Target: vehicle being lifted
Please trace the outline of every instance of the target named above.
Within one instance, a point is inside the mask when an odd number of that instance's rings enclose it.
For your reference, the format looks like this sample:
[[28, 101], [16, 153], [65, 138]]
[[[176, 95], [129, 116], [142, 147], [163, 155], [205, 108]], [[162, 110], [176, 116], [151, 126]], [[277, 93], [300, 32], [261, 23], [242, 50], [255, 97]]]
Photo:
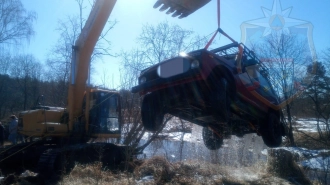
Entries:
[[270, 76], [267, 69], [262, 64], [252, 51], [248, 49], [245, 45], [234, 42], [234, 43], [211, 50], [202, 49], [190, 52], [164, 61], [141, 71], [141, 73], [138, 79], [139, 85], [132, 88], [132, 92], [144, 96], [141, 108], [142, 121], [145, 128], [150, 131], [154, 131], [158, 130], [162, 123], [165, 114], [170, 114], [188, 121], [203, 127], [203, 137], [204, 143], [208, 149], [214, 150], [220, 148], [223, 142], [223, 139], [231, 135], [243, 136], [244, 134], [255, 133], [262, 136], [264, 143], [270, 147], [277, 147], [282, 143], [282, 138], [285, 134], [284, 124], [280, 122], [281, 109], [282, 105], [272, 86]]

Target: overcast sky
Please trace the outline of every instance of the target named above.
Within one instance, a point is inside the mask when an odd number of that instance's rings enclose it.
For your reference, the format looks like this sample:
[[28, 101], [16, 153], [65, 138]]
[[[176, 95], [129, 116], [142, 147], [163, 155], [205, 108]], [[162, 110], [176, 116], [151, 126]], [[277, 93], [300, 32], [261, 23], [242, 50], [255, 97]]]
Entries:
[[[307, 23], [313, 26], [312, 33], [313, 44], [317, 52], [330, 46], [330, 15], [329, 10], [330, 4], [330, 0], [320, 0], [316, 1], [306, 0], [299, 1], [295, 0], [221, 0], [221, 28], [237, 41], [241, 41], [246, 28], [241, 30], [242, 23], [249, 23], [264, 29], [262, 34], [266, 34], [274, 29], [274, 25], [278, 27], [280, 25], [282, 29], [298, 28], [301, 23]], [[110, 16], [110, 20], [117, 20], [118, 23], [108, 36], [112, 43], [112, 51], [117, 52], [124, 50], [128, 51], [137, 46], [136, 39], [140, 33], [142, 25], [147, 24], [151, 24], [156, 25], [161, 22], [167, 20], [170, 24], [179, 24], [182, 28], [192, 30], [201, 35], [208, 35], [216, 30], [217, 26], [216, 7], [216, 0], [213, 0], [205, 6], [188, 17], [183, 19], [173, 18], [163, 12], [153, 9], [153, 5], [157, 0], [118, 0]], [[44, 62], [52, 47], [57, 41], [59, 34], [56, 30], [59, 19], [64, 20], [67, 16], [78, 14], [78, 8], [77, 3], [73, 0], [22, 0], [24, 7], [28, 10], [36, 12], [38, 18], [34, 26], [36, 34], [31, 40], [29, 45], [20, 52], [33, 54], [39, 61]], [[101, 78], [97, 73], [102, 73], [105, 69], [109, 76], [109, 83], [112, 87], [112, 80], [115, 87], [119, 87], [119, 70], [118, 59], [114, 58], [106, 58], [102, 62], [98, 62], [95, 67], [98, 72], [92, 77], [94, 84], [101, 84]], [[219, 46], [229, 42], [226, 38], [217, 36]], [[90, 9], [85, 9], [86, 17]], [[110, 79], [114, 76], [114, 80]]]

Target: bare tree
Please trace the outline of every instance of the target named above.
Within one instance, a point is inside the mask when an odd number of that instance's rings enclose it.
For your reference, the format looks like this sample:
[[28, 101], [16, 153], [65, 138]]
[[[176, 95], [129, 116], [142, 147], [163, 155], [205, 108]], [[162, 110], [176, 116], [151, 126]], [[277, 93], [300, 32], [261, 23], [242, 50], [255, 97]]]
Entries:
[[10, 99], [10, 95], [8, 92], [8, 88], [10, 83], [9, 78], [9, 70], [11, 62], [11, 55], [8, 53], [1, 53], [0, 56], [0, 118], [4, 116], [5, 116], [7, 110], [6, 109], [6, 105], [9, 103]]
[[[59, 20], [57, 30], [60, 36], [58, 40], [54, 46], [47, 60], [48, 71], [47, 74], [49, 80], [60, 82], [60, 84], [57, 84], [56, 90], [58, 99], [60, 99], [63, 105], [58, 106], [66, 106], [66, 99], [68, 92], [68, 87], [70, 74], [72, 53], [72, 49], [81, 32], [86, 20], [84, 17], [84, 11], [89, 5], [91, 8], [92, 4], [88, 1], [84, 0], [76, 0], [78, 6], [79, 14], [77, 15], [72, 15], [68, 16], [66, 20]], [[95, 61], [101, 59], [103, 55], [111, 55], [110, 50], [111, 45], [110, 41], [105, 38], [109, 32], [115, 25], [117, 21], [108, 21], [108, 22], [99, 38], [97, 43], [94, 49], [91, 59], [91, 64]], [[94, 68], [90, 67], [90, 74], [93, 73], [93, 69]]]
[[11, 76], [15, 78], [16, 80], [16, 84], [14, 87], [19, 95], [19, 96], [16, 97], [23, 97], [18, 99], [13, 103], [23, 104], [23, 110], [29, 109], [28, 105], [32, 106], [32, 102], [35, 102], [32, 100], [36, 100], [39, 93], [38, 91], [39, 89], [38, 83], [41, 81], [41, 76], [43, 68], [41, 64], [31, 55], [22, 55], [20, 56], [15, 57], [10, 61], [14, 64], [11, 67]]
[[[54, 80], [60, 80], [64, 82], [68, 82], [70, 74], [70, 71], [72, 48], [75, 44], [75, 42], [80, 34], [84, 24], [86, 20], [83, 16], [84, 14], [83, 12], [86, 8], [85, 4], [86, 0], [76, 0], [78, 7], [79, 11], [79, 15], [74, 15], [68, 16], [67, 20], [61, 20], [59, 21], [57, 30], [60, 34], [60, 36], [53, 48], [49, 58], [47, 59], [47, 63], [50, 69], [49, 73]], [[96, 45], [92, 56], [90, 61], [94, 61], [98, 59], [102, 59], [102, 56], [107, 55], [114, 56], [110, 52], [111, 43], [106, 37], [111, 29], [116, 25], [116, 21], [108, 21], [108, 23], [100, 36]]]
[[11, 59], [11, 55], [7, 52], [2, 52], [4, 53], [0, 53], [0, 74], [8, 74], [11, 63], [10, 61]]
[[207, 42], [206, 38], [196, 35], [194, 35], [192, 31], [184, 29], [177, 25], [171, 25], [165, 21], [155, 26], [147, 24], [143, 26], [142, 31], [137, 40], [138, 44], [140, 45], [139, 49], [133, 49], [128, 52], [122, 52], [121, 57], [121, 92], [123, 99], [123, 108], [125, 124], [123, 128], [124, 132], [124, 144], [130, 144], [138, 150], [141, 151], [151, 143], [158, 135], [162, 130], [166, 124], [173, 116], [166, 114], [163, 123], [160, 127], [160, 129], [155, 132], [150, 134], [149, 136], [141, 146], [137, 147], [146, 131], [141, 123], [140, 109], [141, 97], [137, 94], [133, 94], [128, 91], [132, 87], [137, 84], [138, 77], [141, 70], [166, 59], [178, 55], [180, 52], [185, 51], [202, 48]]
[[140, 45], [139, 49], [133, 49], [128, 52], [122, 52], [120, 56], [122, 57], [121, 64], [121, 82], [122, 88], [127, 88], [129, 89], [137, 83], [137, 78], [141, 70], [147, 67], [160, 62], [166, 59], [171, 57], [176, 56], [181, 52], [185, 52], [197, 49], [204, 47], [207, 42], [207, 38], [203, 36], [195, 35], [194, 36], [193, 31], [184, 29], [177, 25], [171, 25], [166, 21], [164, 21], [155, 26], [147, 24], [143, 26], [142, 31], [137, 40], [139, 45]]
[[[143, 26], [142, 31], [138, 39], [138, 43], [143, 47], [144, 54], [146, 58], [147, 65], [155, 64], [165, 59], [175, 56], [179, 53], [183, 51], [187, 51], [198, 48], [199, 49], [207, 43], [206, 38], [201, 38], [197, 35], [193, 36], [193, 31], [184, 29], [177, 25], [171, 25], [166, 21], [160, 23], [156, 26], [148, 25], [148, 24]], [[201, 40], [197, 40], [197, 38]]]
[[[310, 103], [314, 106], [308, 106], [309, 110], [313, 112], [316, 119], [317, 123], [318, 138], [312, 138], [317, 141], [318, 141], [327, 146], [329, 146], [330, 130], [330, 122], [329, 124], [330, 116], [330, 78], [329, 74], [330, 54], [330, 49], [323, 51], [321, 59], [319, 60], [323, 62], [317, 62], [317, 66], [315, 70], [315, 75], [308, 89], [306, 90], [305, 94], [312, 102]], [[309, 65], [307, 70], [312, 71], [313, 66]]]
[[52, 79], [61, 81], [66, 82], [69, 80], [71, 59], [72, 47], [73, 46], [75, 41], [78, 37], [81, 31], [79, 24], [78, 18], [77, 16], [75, 17], [68, 17], [66, 21], [64, 21], [60, 20], [58, 24], [59, 24], [57, 30], [60, 34], [60, 36], [58, 40], [54, 46], [50, 55], [48, 59], [47, 58], [47, 63], [51, 70], [50, 72], [53, 77]]
[[292, 34], [285, 34], [281, 32], [275, 32], [266, 37], [259, 43], [254, 45], [254, 48], [259, 57], [263, 62], [264, 65], [268, 67], [269, 71], [269, 75], [271, 78], [272, 85], [274, 86], [275, 90], [279, 97], [280, 102], [285, 102], [283, 109], [285, 111], [287, 119], [282, 118], [282, 121], [288, 125], [288, 138], [290, 142], [290, 145], [295, 146], [293, 135], [292, 119], [291, 106], [290, 101], [284, 101], [290, 99], [297, 93], [296, 84], [307, 76], [306, 71], [306, 66], [313, 63], [312, 58], [305, 40], [299, 39], [296, 35]]
[[36, 12], [29, 12], [25, 10], [20, 0], [0, 0], [0, 44], [7, 44], [9, 45], [14, 44], [16, 45], [20, 43], [24, 40], [29, 40], [34, 33], [32, 25], [33, 21], [35, 21], [36, 17]]

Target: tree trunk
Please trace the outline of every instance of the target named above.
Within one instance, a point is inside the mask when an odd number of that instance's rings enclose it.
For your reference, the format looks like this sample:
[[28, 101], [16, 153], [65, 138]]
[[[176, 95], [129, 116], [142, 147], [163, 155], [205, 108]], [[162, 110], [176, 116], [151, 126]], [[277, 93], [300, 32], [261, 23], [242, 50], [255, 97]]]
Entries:
[[288, 138], [290, 143], [290, 146], [294, 147], [295, 145], [296, 147], [293, 135], [292, 119], [291, 112], [291, 108], [287, 103], [286, 108], [287, 114], [289, 126], [288, 134]]

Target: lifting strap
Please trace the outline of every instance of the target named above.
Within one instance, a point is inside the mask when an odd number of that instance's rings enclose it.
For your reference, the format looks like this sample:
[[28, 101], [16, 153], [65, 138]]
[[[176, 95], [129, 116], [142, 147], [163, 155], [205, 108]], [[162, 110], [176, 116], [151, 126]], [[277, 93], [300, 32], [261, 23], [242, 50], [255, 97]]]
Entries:
[[235, 43], [237, 42], [233, 39], [220, 28], [220, 0], [217, 0], [217, 19], [218, 27], [211, 39], [209, 41], [204, 48], [204, 49], [208, 49], [209, 45], [210, 46], [218, 32], [226, 37], [234, 43]]

